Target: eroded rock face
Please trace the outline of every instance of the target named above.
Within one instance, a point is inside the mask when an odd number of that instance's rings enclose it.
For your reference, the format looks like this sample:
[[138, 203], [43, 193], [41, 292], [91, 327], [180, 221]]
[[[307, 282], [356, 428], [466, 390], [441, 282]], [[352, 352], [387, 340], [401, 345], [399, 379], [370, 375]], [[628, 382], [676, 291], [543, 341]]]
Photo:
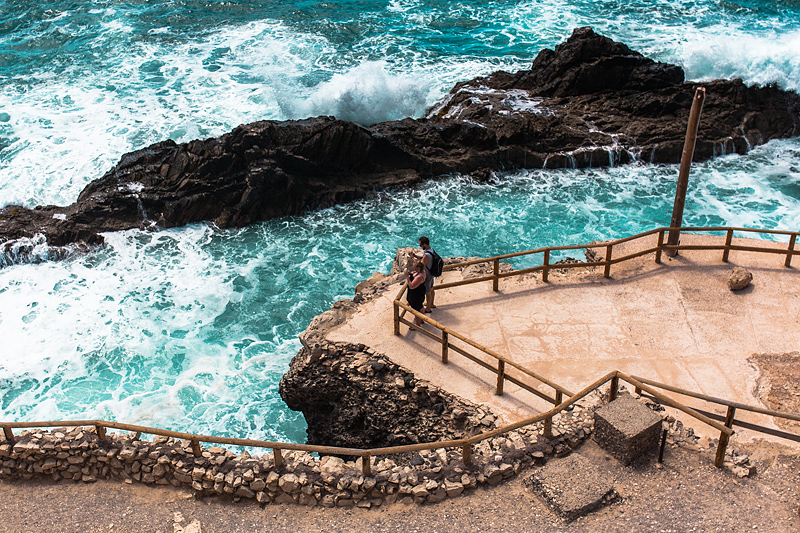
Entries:
[[[375, 189], [407, 187], [427, 178], [456, 173], [485, 177], [496, 171], [530, 168], [599, 167], [640, 160], [653, 163], [678, 163], [695, 86], [684, 82], [680, 67], [655, 62], [587, 28], [578, 28], [566, 42], [539, 54], [529, 70], [513, 73], [502, 72], [460, 83], [422, 119], [386, 122], [367, 128], [326, 116], [298, 121], [266, 121], [240, 126], [224, 136], [180, 145], [168, 140], [128, 154], [104, 176], [90, 183], [70, 207], [47, 206], [30, 209], [10, 205], [0, 210], [0, 253], [7, 255], [18, 239], [43, 235], [51, 246], [81, 243], [94, 246], [103, 242], [102, 232], [134, 228], [167, 228], [207, 220], [225, 229], [360, 198]], [[739, 80], [720, 80], [702, 84], [708, 89], [694, 160], [703, 160], [719, 154], [747, 152], [751, 146], [800, 134], [800, 96], [771, 87], [747, 87]]]
[[327, 343], [316, 352], [304, 347], [293, 359], [289, 369], [280, 382], [280, 395], [290, 408], [303, 412], [308, 425], [308, 443], [339, 447], [368, 448], [463, 438], [495, 427], [494, 417], [487, 412], [426, 382], [416, 379], [412, 373], [363, 345], [340, 343]]

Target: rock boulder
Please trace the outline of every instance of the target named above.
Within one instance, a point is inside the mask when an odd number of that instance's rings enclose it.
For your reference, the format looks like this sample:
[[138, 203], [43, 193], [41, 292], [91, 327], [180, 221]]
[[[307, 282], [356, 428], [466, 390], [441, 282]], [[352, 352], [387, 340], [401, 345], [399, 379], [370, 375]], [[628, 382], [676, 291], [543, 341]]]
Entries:
[[739, 291], [749, 286], [753, 278], [752, 273], [741, 267], [735, 267], [728, 278], [728, 285], [731, 291]]

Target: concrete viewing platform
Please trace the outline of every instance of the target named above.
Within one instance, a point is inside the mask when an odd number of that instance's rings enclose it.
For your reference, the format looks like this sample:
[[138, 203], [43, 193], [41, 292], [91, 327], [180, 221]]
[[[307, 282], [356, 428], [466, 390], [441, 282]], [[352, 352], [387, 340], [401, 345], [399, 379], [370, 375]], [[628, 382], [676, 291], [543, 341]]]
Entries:
[[[576, 393], [613, 369], [730, 401], [773, 409], [763, 401], [764, 373], [751, 356], [758, 354], [783, 354], [800, 351], [800, 258], [795, 258], [793, 267], [784, 267], [784, 255], [731, 251], [728, 264], [721, 262], [722, 251], [683, 251], [675, 258], [664, 255], [659, 265], [652, 254], [611, 266], [611, 278], [604, 278], [602, 267], [550, 271], [548, 283], [538, 273], [501, 279], [498, 292], [493, 292], [491, 281], [438, 290], [432, 319]], [[414, 372], [420, 378], [471, 401], [489, 406], [506, 424], [549, 409], [551, 405], [519, 387], [506, 382], [504, 395], [495, 396], [496, 375], [451, 350], [448, 365], [441, 364], [441, 344], [402, 324], [400, 336], [393, 335], [393, 301], [397, 284], [380, 296], [360, 306], [355, 315], [326, 335], [331, 340], [364, 343]], [[742, 291], [730, 291], [727, 279], [734, 266], [741, 266], [753, 273], [753, 283]], [[614, 247], [614, 257], [655, 245], [655, 235]], [[724, 244], [724, 237], [683, 234], [681, 244]], [[724, 415], [726, 408], [667, 392], [680, 402]], [[684, 415], [679, 418], [701, 435], [718, 438], [718, 432]], [[737, 411], [737, 418], [775, 428], [771, 417]], [[774, 242], [735, 238], [733, 244], [775, 248]], [[447, 271], [436, 283], [462, 280], [461, 270]], [[736, 428], [738, 439], [757, 434]], [[552, 396], [552, 389], [544, 385], [538, 389]]]

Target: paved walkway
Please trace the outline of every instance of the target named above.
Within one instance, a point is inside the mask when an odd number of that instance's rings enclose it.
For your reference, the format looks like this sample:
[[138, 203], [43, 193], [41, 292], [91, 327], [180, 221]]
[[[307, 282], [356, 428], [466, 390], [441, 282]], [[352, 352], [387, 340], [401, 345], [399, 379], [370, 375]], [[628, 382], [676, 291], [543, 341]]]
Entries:
[[[538, 274], [500, 280], [500, 292], [491, 291], [491, 281], [437, 291], [433, 318], [448, 327], [575, 392], [614, 369], [702, 393], [754, 405], [763, 405], [755, 396], [757, 369], [746, 360], [753, 353], [780, 353], [800, 350], [800, 258], [791, 269], [783, 266], [784, 256], [733, 251], [727, 264], [721, 261], [722, 251], [687, 251], [656, 265], [651, 254], [612, 267], [610, 280], [603, 277], [602, 269], [552, 271], [546, 284]], [[392, 299], [397, 292], [395, 288], [361, 308], [355, 316], [328, 335], [331, 339], [365, 343], [413, 371], [417, 376], [472, 401], [489, 405], [506, 423], [546, 410], [550, 405], [508, 382], [503, 396], [494, 395], [496, 375], [452, 351], [447, 366], [440, 362], [441, 344], [402, 325], [400, 337], [392, 334]], [[754, 273], [753, 285], [735, 294], [727, 288], [727, 277], [734, 266], [742, 266]], [[723, 237], [683, 235], [681, 244], [706, 243], [724, 244]], [[655, 244], [655, 236], [652, 241], [628, 242], [625, 252]], [[770, 418], [737, 414], [740, 418], [772, 426]], [[763, 241], [734, 239], [734, 243], [762, 246], [775, 246]], [[700, 424], [688, 423], [704, 435], [717, 436]], [[461, 272], [445, 272], [444, 281], [461, 279]], [[724, 408], [711, 409], [708, 403], [701, 407], [724, 414]], [[624, 250], [614, 247], [614, 257], [622, 255]], [[552, 395], [552, 389], [543, 385], [540, 389]], [[701, 405], [683, 397], [688, 405]]]

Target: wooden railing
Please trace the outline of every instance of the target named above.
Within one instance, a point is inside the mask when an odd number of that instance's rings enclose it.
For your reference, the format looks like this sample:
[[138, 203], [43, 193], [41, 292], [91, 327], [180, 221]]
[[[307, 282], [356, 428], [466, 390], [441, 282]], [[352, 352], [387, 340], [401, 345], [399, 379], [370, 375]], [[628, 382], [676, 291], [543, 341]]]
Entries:
[[[673, 228], [659, 228], [632, 236], [604, 243], [548, 247], [462, 262], [445, 266], [446, 271], [482, 263], [493, 263], [493, 274], [435, 285], [435, 290], [489, 281], [493, 283], [493, 290], [498, 291], [499, 279], [507, 277], [516, 276], [542, 271], [542, 281], [548, 281], [549, 269], [604, 267], [604, 277], [609, 277], [611, 265], [637, 258], [651, 253], [655, 253], [655, 262], [660, 264], [663, 251], [692, 250], [723, 250], [722, 261], [728, 262], [730, 250], [769, 253], [786, 255], [784, 265], [789, 268], [793, 255], [800, 255], [800, 250], [795, 250], [796, 239], [800, 233], [787, 231], [716, 227], [708, 228], [689, 227], [681, 229], [685, 231], [724, 232], [726, 237], [725, 245], [664, 245], [664, 236]], [[403, 317], [409, 312], [441, 333], [437, 334], [422, 328], [416, 328], [419, 332], [441, 343], [441, 361], [446, 365], [449, 360], [449, 354], [452, 350], [496, 374], [497, 379], [495, 392], [498, 396], [503, 394], [505, 381], [509, 381], [555, 405], [559, 404], [564, 396], [572, 396], [569, 391], [557, 384], [500, 355], [496, 352], [418, 312], [402, 301], [408, 285], [404, 283], [393, 301], [393, 326], [395, 335], [400, 335], [400, 323], [414, 328], [412, 322]], [[748, 232], [775, 235], [787, 235], [791, 238], [786, 249], [778, 248], [734, 245], [732, 240], [734, 232]], [[603, 261], [550, 264], [551, 252], [558, 251], [591, 249], [606, 248]], [[500, 272], [500, 261], [539, 253], [543, 254], [543, 264], [537, 267]], [[614, 246], [651, 236], [658, 234], [657, 245], [613, 259]], [[555, 393], [551, 397], [521, 380], [527, 376], [552, 388]], [[453, 343], [451, 339], [456, 339], [488, 356], [494, 364], [485, 361]], [[509, 366], [522, 375], [518, 377], [508, 375]]]
[[[366, 476], [371, 475], [371, 458], [378, 456], [447, 448], [461, 448], [463, 464], [472, 464], [472, 446], [484, 440], [527, 426], [543, 422], [545, 436], [552, 437], [552, 418], [609, 382], [609, 401], [616, 398], [620, 380], [627, 382], [640, 392], [645, 391], [660, 402], [679, 410], [719, 431], [720, 437], [715, 464], [721, 467], [729, 438], [732, 434], [733, 414], [730, 424], [721, 424], [704, 414], [658, 392], [656, 387], [683, 393], [677, 389], [615, 371], [604, 376], [576, 394], [504, 357], [412, 309], [399, 300], [407, 288], [405, 284], [394, 301], [394, 333], [399, 334], [399, 323], [412, 324], [400, 316], [399, 309], [404, 309], [441, 331], [441, 337], [420, 329], [442, 343], [442, 361], [446, 363], [451, 350], [465, 356], [496, 373], [498, 377], [497, 394], [503, 394], [503, 382], [509, 381], [554, 404], [550, 410], [496, 429], [463, 439], [368, 449], [347, 448], [201, 435], [123, 423], [100, 420], [28, 422], [0, 422], [6, 441], [15, 443], [14, 429], [54, 427], [94, 427], [99, 440], [105, 441], [107, 428], [186, 440], [190, 443], [194, 456], [202, 455], [201, 443], [206, 443], [271, 449], [276, 467], [283, 466], [282, 450], [302, 451], [324, 455], [343, 455], [360, 457], [362, 461], [362, 473]], [[740, 228], [683, 228], [684, 231], [727, 231], [728, 235], [725, 246], [668, 246], [663, 244], [664, 233], [670, 228], [661, 228], [638, 235], [602, 244], [545, 248], [462, 263], [458, 266], [492, 261], [495, 266], [493, 275], [464, 281], [470, 283], [491, 280], [496, 291], [499, 278], [542, 270], [545, 281], [550, 268], [566, 268], [604, 266], [607, 277], [611, 265], [624, 260], [655, 252], [657, 263], [663, 250], [723, 249], [723, 261], [727, 261], [729, 250], [736, 250], [786, 254], [785, 266], [790, 266], [791, 257], [800, 253], [794, 249], [798, 232], [755, 230]], [[791, 236], [788, 250], [740, 246], [731, 244], [733, 231], [747, 231]], [[607, 254], [603, 261], [590, 263], [549, 265], [549, 251], [590, 248], [606, 247]], [[545, 265], [531, 269], [499, 273], [499, 260], [533, 253], [545, 253]], [[657, 247], [612, 260], [613, 245], [659, 233]], [[520, 373], [554, 389], [552, 397], [508, 374], [506, 366], [516, 369]], [[481, 351], [497, 362], [496, 368], [452, 344], [451, 337]], [[715, 399], [719, 403], [741, 409], [749, 406]], [[785, 419], [800, 420], [800, 415], [784, 415]], [[774, 413], [760, 408], [747, 408], [755, 412]], [[437, 285], [438, 289], [467, 283]], [[700, 398], [704, 396], [692, 392], [693, 397]]]
[[[573, 394], [565, 388], [480, 344], [424, 315], [400, 300], [407, 286], [405, 283], [394, 302], [395, 310], [395, 334], [399, 334], [399, 327], [401, 323], [414, 327], [413, 323], [400, 316], [399, 309], [401, 308], [420, 318], [441, 332], [440, 335], [418, 327], [419, 332], [441, 343], [441, 361], [446, 365], [449, 361], [449, 353], [453, 351], [497, 374], [496, 395], [503, 395], [505, 380], [510, 382], [554, 405], [560, 404], [565, 396], [569, 398]], [[453, 344], [452, 339], [457, 339], [485, 354], [495, 361], [495, 366], [470, 353], [463, 348]], [[529, 377], [554, 389], [554, 393], [552, 397], [540, 391], [535, 387], [522, 381], [525, 377]], [[521, 374], [518, 378], [508, 374], [508, 368], [514, 369]]]
[[[711, 403], [728, 407], [725, 417], [720, 415], [695, 408], [694, 410], [710, 418], [724, 421], [724, 425], [729, 428], [736, 425], [752, 430], [790, 440], [800, 443], [800, 435], [758, 425], [753, 423], [735, 419], [736, 411], [746, 411], [782, 419], [800, 422], [800, 415], [772, 410], [731, 401], [691, 391], [640, 377], [634, 377], [638, 382]], [[718, 448], [716, 463], [723, 460]], [[720, 441], [724, 439], [726, 444], [729, 437], [721, 434]], [[635, 386], [635, 392], [640, 395], [642, 390]]]
[[[795, 249], [799, 232], [733, 227], [695, 227], [673, 228], [662, 227], [628, 237], [601, 243], [547, 247], [478, 259], [446, 266], [445, 271], [477, 264], [492, 263], [493, 273], [479, 277], [436, 285], [434, 289], [442, 289], [487, 281], [492, 281], [494, 291], [499, 291], [499, 279], [537, 272], [542, 272], [542, 281], [547, 282], [550, 270], [555, 269], [584, 268], [603, 267], [605, 277], [610, 277], [611, 266], [623, 262], [649, 254], [655, 253], [655, 263], [661, 263], [662, 252], [686, 250], [723, 250], [722, 261], [728, 263], [730, 251], [745, 251], [785, 255], [784, 265], [790, 268], [793, 255], [800, 255], [800, 250]], [[726, 237], [725, 244], [713, 245], [665, 245], [665, 234], [676, 229], [683, 232], [725, 233]], [[747, 246], [732, 244], [734, 232], [789, 236], [788, 246], [784, 248]], [[551, 263], [552, 252], [560, 252], [586, 249], [605, 249], [605, 254], [602, 261], [572, 263]], [[500, 272], [500, 261], [542, 253], [542, 265], [529, 268]], [[658, 234], [657, 245], [619, 257], [614, 257], [614, 247], [632, 241]]]
[[[366, 476], [371, 476], [371, 457], [407, 453], [446, 448], [461, 448], [462, 462], [467, 465], [472, 463], [472, 447], [482, 441], [524, 427], [544, 421], [544, 435], [551, 438], [552, 418], [610, 381], [609, 400], [613, 401], [616, 397], [620, 379], [641, 390], [646, 391], [658, 400], [684, 412], [720, 431], [722, 435], [731, 436], [733, 430], [686, 406], [665, 396], [646, 384], [618, 371], [613, 371], [546, 412], [470, 437], [461, 439], [369, 449], [361, 449], [263, 441], [257, 440], [201, 435], [108, 421], [95, 420], [31, 422], [0, 422], [7, 442], [14, 443], [16, 438], [12, 429], [55, 427], [78, 427], [93, 426], [101, 443], [107, 438], [105, 430], [109, 428], [138, 433], [137, 437], [143, 433], [186, 440], [190, 442], [194, 456], [202, 455], [201, 443], [207, 443], [272, 449], [276, 468], [283, 465], [281, 450], [305, 451], [322, 455], [341, 455], [356, 456], [362, 458], [362, 473]], [[722, 455], [727, 441], [721, 438]]]
[[[492, 263], [493, 274], [435, 285], [434, 290], [490, 281], [494, 291], [499, 291], [499, 279], [542, 271], [542, 281], [547, 282], [549, 271], [555, 269], [604, 267], [604, 277], [609, 278], [612, 265], [654, 253], [656, 263], [661, 263], [662, 252], [676, 252], [680, 250], [722, 250], [722, 262], [728, 262], [730, 251], [745, 251], [785, 255], [784, 266], [790, 267], [793, 255], [800, 255], [800, 250], [795, 250], [798, 232], [744, 228], [710, 227], [666, 228], [662, 227], [632, 236], [602, 243], [548, 247], [478, 259], [445, 266], [445, 271], [485, 263]], [[497, 382], [495, 393], [502, 396], [505, 381], [511, 382], [549, 402], [559, 406], [564, 395], [572, 396], [566, 389], [439, 323], [426, 315], [415, 310], [401, 300], [409, 285], [405, 282], [393, 301], [393, 326], [395, 335], [400, 335], [400, 324], [416, 327], [417, 331], [439, 342], [442, 348], [442, 363], [447, 364], [449, 351], [454, 351], [496, 374]], [[697, 245], [665, 245], [665, 236], [669, 231], [688, 232], [706, 232], [723, 233], [727, 236], [724, 245], [709, 244]], [[733, 244], [733, 232], [789, 236], [788, 248], [746, 246]], [[570, 263], [550, 263], [551, 253], [559, 251], [593, 249], [605, 248], [605, 255], [602, 261]], [[722, 431], [722, 426], [730, 430], [733, 420], [733, 413], [729, 411], [732, 420], [725, 419], [725, 425], [721, 426], [704, 413], [682, 407], [677, 408], [721, 431], [720, 443], [715, 464], [721, 467], [729, 437], [732, 432]], [[530, 255], [543, 254], [543, 264], [535, 267], [500, 272], [500, 264], [502, 260]], [[657, 234], [657, 244], [614, 259], [613, 252], [615, 246]], [[507, 374], [507, 366], [517, 369], [523, 374], [553, 388], [556, 393], [551, 397]], [[481, 352], [496, 362], [495, 366], [452, 344], [451, 338], [457, 339]], [[439, 335], [413, 324], [404, 318], [406, 313], [410, 313], [439, 331]], [[616, 380], [625, 374], [616, 372], [611, 385], [612, 392], [616, 390]], [[636, 381], [638, 390], [642, 389], [642, 381], [626, 376], [628, 382]], [[548, 435], [551, 418], [545, 420], [545, 430]], [[786, 415], [790, 420], [798, 415]]]

